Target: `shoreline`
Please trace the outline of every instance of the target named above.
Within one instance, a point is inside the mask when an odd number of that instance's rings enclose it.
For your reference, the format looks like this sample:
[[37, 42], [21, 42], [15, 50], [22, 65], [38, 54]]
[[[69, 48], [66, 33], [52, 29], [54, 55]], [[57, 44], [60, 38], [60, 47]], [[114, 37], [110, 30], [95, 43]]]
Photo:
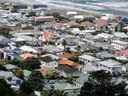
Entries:
[[[49, 5], [47, 6], [52, 6], [57, 8], [66, 9], [67, 10], [68, 9], [72, 9], [78, 11], [91, 13], [96, 14], [102, 15], [103, 14], [108, 14], [116, 16], [124, 16], [122, 17], [127, 16], [128, 16], [128, 12], [125, 10], [112, 8], [110, 7], [111, 8], [103, 6], [102, 7], [100, 6], [94, 6], [93, 8], [93, 5], [91, 9], [90, 5], [91, 6], [90, 4], [88, 8], [85, 4], [85, 8], [84, 5], [80, 4], [77, 4], [69, 2], [65, 4], [66, 3], [63, 4], [60, 0], [60, 4], [58, 3], [55, 2], [57, 1], [53, 1], [53, 2], [46, 3]], [[103, 8], [103, 10], [98, 9], [100, 10], [96, 9], [98, 8], [102, 8], [101, 9]], [[76, 5], [71, 5], [74, 4]]]
[[103, 14], [104, 14], [106, 13], [97, 12], [83, 9], [73, 8], [66, 8], [61, 6], [61, 9], [59, 6], [49, 5], [48, 5], [50, 9], [48, 11], [52, 12], [50, 11], [55, 12], [59, 12], [63, 14], [66, 14], [66, 12], [71, 11], [77, 11], [79, 13], [77, 14], [86, 15], [90, 15], [99, 16]]
[[72, 7], [68, 6], [67, 7], [64, 5], [58, 5], [52, 4], [48, 4], [48, 6], [49, 6], [51, 10], [59, 10], [72, 11], [77, 11], [79, 14], [79, 12], [85, 15], [85, 13], [90, 14], [95, 16], [99, 16], [103, 15], [108, 14], [115, 16], [120, 16], [124, 17], [128, 16], [128, 12], [123, 12], [119, 10], [120, 11], [115, 10], [111, 10], [111, 12], [107, 13], [109, 12], [100, 12], [92, 10], [85, 9], [79, 8], [75, 8], [71, 6]]

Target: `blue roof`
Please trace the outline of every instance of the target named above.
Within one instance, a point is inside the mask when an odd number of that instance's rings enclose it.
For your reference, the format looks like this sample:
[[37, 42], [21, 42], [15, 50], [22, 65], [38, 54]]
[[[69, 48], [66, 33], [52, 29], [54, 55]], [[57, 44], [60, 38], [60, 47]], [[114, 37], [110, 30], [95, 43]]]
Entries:
[[17, 48], [16, 48], [13, 50], [11, 51], [18, 54], [21, 53], [21, 49]]

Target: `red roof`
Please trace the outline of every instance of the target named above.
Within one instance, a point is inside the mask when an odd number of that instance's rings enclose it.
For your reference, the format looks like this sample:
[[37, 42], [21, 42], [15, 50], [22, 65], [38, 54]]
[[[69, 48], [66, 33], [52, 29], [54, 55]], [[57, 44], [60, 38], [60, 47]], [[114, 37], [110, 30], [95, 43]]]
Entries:
[[61, 55], [58, 57], [63, 58], [71, 58], [71, 57], [79, 55], [79, 54], [80, 53], [76, 52], [71, 51], [73, 52], [68, 53], [70, 52], [65, 52]]
[[67, 59], [68, 58], [62, 58], [59, 60], [59, 64], [66, 65], [73, 67], [78, 68], [79, 64]]
[[34, 55], [30, 53], [23, 53], [25, 54], [21, 54], [20, 57], [25, 60], [33, 57]]
[[104, 26], [108, 25], [108, 20], [100, 19], [97, 21], [97, 26], [101, 27]]
[[53, 34], [52, 32], [43, 32], [43, 38], [46, 42], [49, 41], [50, 37], [51, 38]]
[[34, 20], [37, 21], [49, 19], [53, 19], [55, 17], [51, 16], [37, 16], [39, 17], [34, 17]]
[[126, 50], [117, 51], [116, 50], [115, 55], [121, 56], [125, 56], [128, 57], [128, 49], [124, 49]]

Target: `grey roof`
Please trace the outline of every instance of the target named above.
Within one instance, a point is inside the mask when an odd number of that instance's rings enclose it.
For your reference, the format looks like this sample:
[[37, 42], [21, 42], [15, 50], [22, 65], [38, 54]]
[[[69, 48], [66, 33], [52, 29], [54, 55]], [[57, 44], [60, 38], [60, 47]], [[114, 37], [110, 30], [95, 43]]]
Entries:
[[11, 72], [7, 71], [0, 71], [0, 78], [6, 78], [13, 77], [15, 75]]
[[8, 64], [7, 64], [3, 66], [7, 68], [6, 69], [10, 70], [11, 69], [16, 69], [18, 67], [16, 65]]
[[117, 67], [121, 65], [121, 63], [117, 61], [111, 59], [107, 59], [109, 60], [105, 60], [98, 63], [100, 64], [108, 67]]
[[82, 54], [84, 55], [79, 56], [79, 58], [85, 59], [91, 61], [95, 61], [97, 58], [90, 55]]
[[3, 36], [0, 36], [0, 44], [1, 44], [5, 45], [9, 43], [9, 39]]
[[113, 57], [113, 54], [109, 53], [106, 51], [102, 52], [100, 52], [96, 54], [97, 58], [99, 57], [100, 58], [109, 58]]
[[57, 89], [62, 90], [67, 90], [80, 89], [81, 88], [81, 84], [80, 84], [76, 82], [73, 83], [75, 84], [71, 84], [67, 82], [64, 80], [58, 80], [60, 81], [55, 81], [51, 84], [47, 84], [50, 86], [54, 86], [56, 90]]

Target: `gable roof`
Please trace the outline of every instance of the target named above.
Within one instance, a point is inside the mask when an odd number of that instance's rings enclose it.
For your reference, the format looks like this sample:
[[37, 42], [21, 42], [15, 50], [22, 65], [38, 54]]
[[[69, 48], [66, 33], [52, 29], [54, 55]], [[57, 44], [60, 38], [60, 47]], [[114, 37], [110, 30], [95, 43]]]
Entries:
[[78, 63], [72, 61], [67, 59], [68, 58], [63, 58], [59, 60], [59, 64], [66, 65], [77, 68], [79, 65]]

